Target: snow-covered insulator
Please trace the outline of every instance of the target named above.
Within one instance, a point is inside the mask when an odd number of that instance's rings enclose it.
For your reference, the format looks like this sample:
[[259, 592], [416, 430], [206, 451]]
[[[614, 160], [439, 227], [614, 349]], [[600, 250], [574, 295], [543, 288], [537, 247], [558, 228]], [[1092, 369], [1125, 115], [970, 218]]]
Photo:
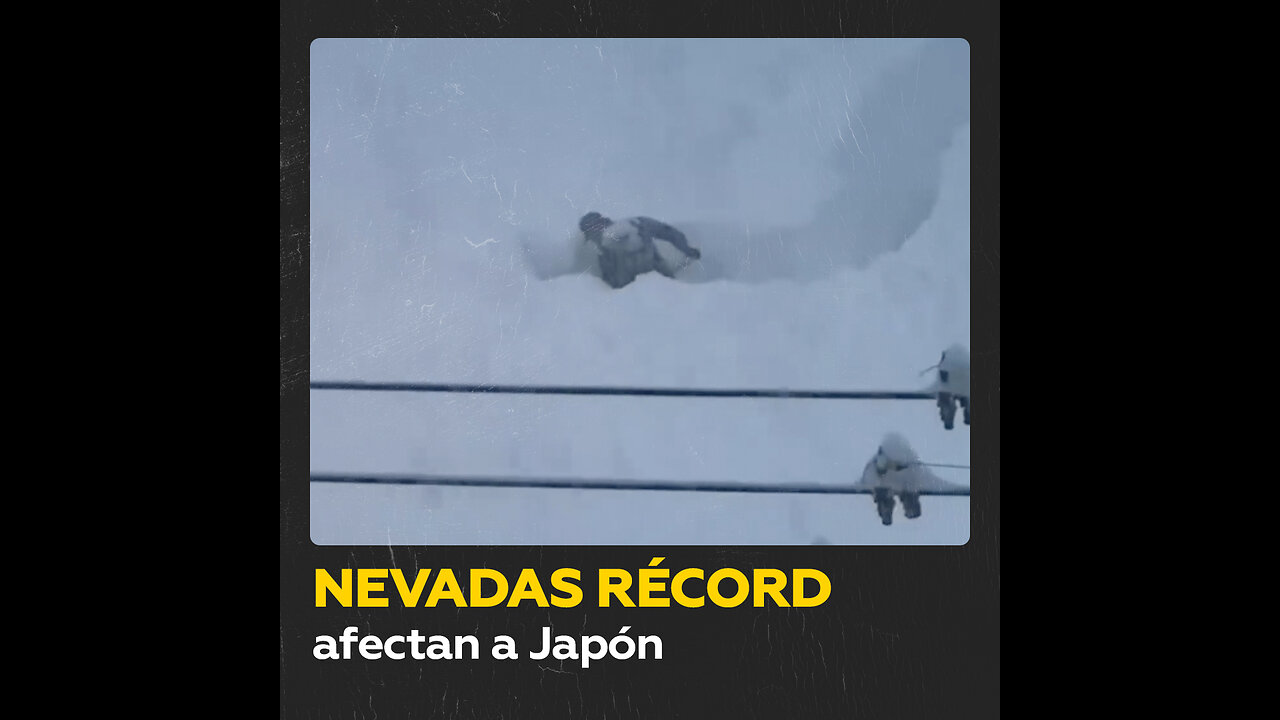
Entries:
[[890, 432], [885, 435], [872, 458], [867, 462], [862, 475], [856, 486], [870, 491], [883, 525], [891, 525], [896, 501], [901, 500], [905, 518], [918, 519], [922, 514], [920, 495], [924, 493], [955, 489], [960, 486], [937, 477], [921, 460], [904, 436], [896, 432]]
[[970, 356], [967, 348], [960, 344], [953, 344], [944, 351], [937, 366], [937, 377], [934, 387], [941, 419], [947, 431], [953, 429], [957, 405], [962, 409], [964, 425], [970, 425]]

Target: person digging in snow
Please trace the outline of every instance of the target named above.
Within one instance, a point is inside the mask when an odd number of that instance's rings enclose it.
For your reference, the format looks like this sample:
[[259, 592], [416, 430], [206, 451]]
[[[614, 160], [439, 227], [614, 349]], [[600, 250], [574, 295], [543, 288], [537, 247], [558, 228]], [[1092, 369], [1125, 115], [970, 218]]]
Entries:
[[599, 269], [602, 279], [614, 289], [628, 285], [645, 272], [654, 271], [673, 279], [677, 271], [659, 253], [654, 241], [663, 240], [670, 243], [692, 260], [701, 258], [701, 251], [690, 246], [684, 234], [668, 224], [646, 217], [633, 217], [616, 222], [594, 211], [586, 214], [579, 220], [579, 227], [584, 236], [584, 241], [593, 245], [597, 249]]

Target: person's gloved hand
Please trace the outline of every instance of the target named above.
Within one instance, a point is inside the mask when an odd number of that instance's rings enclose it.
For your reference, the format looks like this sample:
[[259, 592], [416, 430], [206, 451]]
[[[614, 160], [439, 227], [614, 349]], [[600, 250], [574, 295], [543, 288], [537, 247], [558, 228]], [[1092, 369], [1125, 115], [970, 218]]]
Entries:
[[690, 248], [690, 252], [688, 253], [688, 257], [695, 260], [700, 259], [701, 255], [700, 251], [695, 248]]

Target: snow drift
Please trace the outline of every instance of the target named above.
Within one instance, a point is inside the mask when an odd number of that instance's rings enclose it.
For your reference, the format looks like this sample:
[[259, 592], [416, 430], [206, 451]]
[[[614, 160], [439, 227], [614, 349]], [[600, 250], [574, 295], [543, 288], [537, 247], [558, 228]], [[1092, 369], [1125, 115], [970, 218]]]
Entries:
[[[916, 389], [943, 348], [969, 341], [969, 204], [968, 47], [963, 41], [706, 41], [555, 41], [318, 41], [313, 47], [311, 302], [311, 378], [336, 379], [729, 388]], [[968, 429], [943, 431], [931, 402], [629, 398], [312, 392], [311, 402], [312, 471], [853, 483], [886, 431], [903, 432], [926, 461], [968, 463]], [[968, 540], [969, 500], [935, 497], [923, 521], [882, 527], [867, 496], [780, 496], [312, 485], [312, 539], [320, 544], [961, 544]], [[601, 283], [580, 250], [576, 219], [590, 209], [617, 215], [645, 214], [677, 225], [704, 254], [674, 281], [652, 273], [617, 291]], [[967, 484], [966, 471], [938, 475]]]

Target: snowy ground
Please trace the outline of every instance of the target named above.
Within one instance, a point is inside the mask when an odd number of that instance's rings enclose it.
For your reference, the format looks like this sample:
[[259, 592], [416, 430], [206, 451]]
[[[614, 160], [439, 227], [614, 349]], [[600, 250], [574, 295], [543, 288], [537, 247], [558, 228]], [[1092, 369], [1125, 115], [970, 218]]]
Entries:
[[[311, 380], [343, 380], [830, 390], [914, 390], [929, 383], [919, 375], [951, 342], [969, 343], [969, 226], [968, 48], [962, 41], [786, 42], [748, 46], [663, 42], [680, 63], [651, 67], [657, 56], [641, 41], [560, 41], [531, 48], [528, 41], [319, 41], [313, 46], [311, 308]], [[931, 402], [770, 399], [577, 397], [311, 391], [311, 471], [852, 484], [886, 432], [901, 431], [927, 462], [969, 464], [969, 428], [944, 431]], [[311, 484], [311, 538], [318, 544], [963, 544], [969, 539], [969, 498], [925, 497], [923, 517], [883, 527], [868, 495], [747, 495], [577, 490], [532, 490]], [[574, 224], [588, 208], [616, 217], [648, 214], [680, 226], [705, 256], [676, 282], [650, 273], [622, 290], [610, 289], [575, 262]], [[633, 93], [662, 72], [689, 85], [725, 66], [726, 53], [738, 48], [781, 81], [771, 100], [731, 96], [743, 83], [720, 83], [724, 97], [682, 96], [684, 121], [653, 130], [654, 116], [608, 123], [565, 110], [565, 93]], [[689, 192], [644, 196], [631, 188], [668, 185], [699, 138], [742, 125], [748, 129], [716, 161], [753, 180], [716, 194], [690, 201]], [[521, 52], [544, 59], [545, 97], [518, 97]], [[585, 170], [565, 160], [564, 142], [588, 143], [606, 138]], [[942, 478], [968, 484], [967, 470], [937, 469]], [[770, 161], [772, 183], [744, 168]]]

